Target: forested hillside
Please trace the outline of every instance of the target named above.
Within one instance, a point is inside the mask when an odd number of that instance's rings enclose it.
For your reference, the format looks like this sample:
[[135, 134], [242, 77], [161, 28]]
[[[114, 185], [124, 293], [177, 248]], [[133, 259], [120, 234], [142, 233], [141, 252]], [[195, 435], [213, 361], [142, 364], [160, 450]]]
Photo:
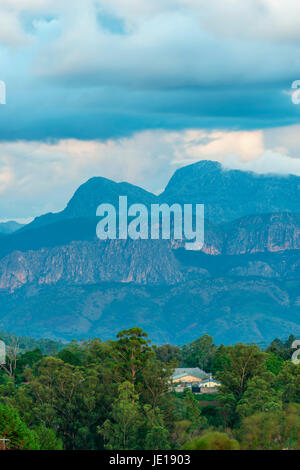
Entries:
[[[152, 346], [147, 334], [137, 327], [119, 333], [115, 340], [103, 342], [99, 339], [71, 343], [52, 355], [43, 353], [40, 348], [16, 354], [17, 337], [7, 344], [7, 360], [0, 370], [0, 438], [7, 439], [7, 449], [114, 449], [118, 450], [151, 449], [155, 450], [184, 449], [300, 449], [300, 366], [291, 362], [293, 336], [285, 342], [275, 339], [264, 351], [255, 345], [238, 344], [231, 346], [216, 346], [212, 338], [206, 335], [180, 348], [167, 344], [160, 347]], [[170, 381], [173, 371], [176, 366], [189, 367], [198, 367], [210, 373], [222, 383], [218, 394], [196, 395], [188, 388], [183, 394], [175, 392]]]

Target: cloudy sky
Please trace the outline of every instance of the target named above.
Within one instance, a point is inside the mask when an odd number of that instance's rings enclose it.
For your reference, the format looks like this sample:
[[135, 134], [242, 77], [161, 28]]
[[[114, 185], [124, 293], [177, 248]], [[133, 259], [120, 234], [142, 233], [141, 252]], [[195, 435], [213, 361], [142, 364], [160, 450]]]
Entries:
[[300, 105], [292, 104], [291, 83], [300, 78], [300, 0], [102, 0], [0, 0], [0, 79], [7, 84], [7, 105], [0, 105], [0, 220], [26, 218], [61, 209], [78, 186], [90, 177], [100, 175], [119, 181], [126, 180], [156, 192], [161, 191], [176, 168], [203, 159], [219, 160], [229, 167], [265, 172], [292, 173], [300, 175]]

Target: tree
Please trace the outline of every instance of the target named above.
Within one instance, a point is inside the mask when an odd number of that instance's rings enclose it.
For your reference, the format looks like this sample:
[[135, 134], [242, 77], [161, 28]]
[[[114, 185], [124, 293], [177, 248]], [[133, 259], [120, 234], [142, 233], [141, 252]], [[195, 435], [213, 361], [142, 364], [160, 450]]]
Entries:
[[38, 436], [35, 432], [30, 430], [26, 425], [20, 418], [16, 410], [10, 408], [0, 404], [0, 439], [7, 439], [6, 448], [10, 450], [38, 450], [40, 449]]
[[193, 435], [198, 434], [207, 424], [206, 418], [201, 415], [201, 410], [198, 401], [190, 390], [185, 393], [184, 406], [184, 415], [185, 419], [191, 422], [191, 425], [189, 429], [189, 433]]
[[133, 384], [127, 381], [119, 386], [119, 395], [112, 407], [110, 418], [105, 421], [102, 427], [98, 427], [98, 432], [104, 437], [105, 443], [105, 447], [110, 450], [131, 450], [139, 448], [138, 432], [142, 424], [141, 410], [138, 400], [138, 396], [135, 392]]
[[230, 367], [230, 358], [227, 349], [224, 345], [220, 345], [217, 350], [213, 358], [211, 367], [211, 371], [214, 375], [219, 374], [225, 370], [223, 369]]
[[175, 421], [172, 436], [172, 442], [175, 448], [181, 448], [182, 445], [190, 439], [189, 431], [192, 423], [188, 420], [186, 420], [182, 419], [182, 420]]
[[90, 429], [95, 426], [99, 417], [98, 411], [96, 407], [96, 393], [99, 383], [97, 372], [92, 368], [88, 368], [84, 371], [80, 368], [63, 362], [60, 358], [45, 357], [39, 362], [33, 371], [31, 370], [26, 370], [27, 389], [33, 401], [33, 413], [37, 425], [41, 422], [45, 423], [46, 427], [57, 430], [57, 435], [64, 439], [66, 449], [85, 448], [89, 437]]
[[51, 429], [47, 428], [42, 425], [39, 426], [35, 428], [35, 433], [37, 434], [39, 441], [40, 450], [61, 450], [63, 449], [63, 445], [62, 440], [57, 438], [53, 429]]
[[237, 405], [237, 411], [240, 416], [249, 416], [258, 412], [265, 412], [279, 410], [282, 408], [282, 398], [281, 394], [274, 386], [274, 375], [267, 371], [263, 376], [256, 376], [248, 381], [247, 388], [242, 398]]
[[290, 335], [288, 339], [284, 342], [277, 338], [274, 340], [272, 342], [265, 352], [276, 355], [285, 361], [289, 360], [291, 357], [291, 348], [292, 344], [296, 338], [294, 335]]
[[223, 408], [223, 417], [228, 426], [237, 426], [239, 419], [239, 415], [236, 410], [238, 404], [242, 399], [247, 387], [249, 379], [250, 380], [255, 376], [261, 376], [265, 371], [265, 366], [264, 364], [268, 354], [262, 352], [257, 346], [253, 345], [236, 344], [238, 345], [226, 347], [226, 353], [228, 360], [224, 361], [222, 371], [216, 374], [222, 385], [220, 389], [220, 402]]
[[139, 375], [147, 363], [148, 360], [156, 354], [150, 346], [150, 341], [147, 334], [141, 328], [132, 328], [130, 329], [121, 331], [117, 336], [118, 340], [111, 343], [112, 348], [111, 353], [115, 362], [114, 367], [116, 374], [116, 378], [119, 383], [121, 382], [128, 381], [133, 384], [135, 384]]
[[23, 354], [19, 355], [18, 358], [16, 365], [15, 372], [15, 376], [18, 383], [22, 382], [23, 376], [24, 371], [28, 368], [31, 368], [38, 362], [43, 358], [43, 354], [41, 350], [37, 347], [36, 349], [32, 351], [28, 351]]
[[[9, 439], [8, 444], [15, 449], [112, 449], [129, 450], [138, 449], [165, 450], [170, 448], [203, 449], [238, 449], [237, 439], [245, 449], [300, 449], [300, 365], [292, 364], [290, 349], [287, 362], [283, 359], [292, 340], [292, 336], [285, 342], [276, 341], [272, 343], [273, 352], [266, 353], [253, 345], [219, 346], [213, 355], [210, 367], [222, 384], [219, 394], [197, 397], [190, 391], [176, 394], [170, 386], [170, 380], [175, 364], [173, 360], [168, 361], [177, 350], [167, 345], [158, 352], [158, 348], [152, 347], [146, 333], [137, 327], [119, 333], [116, 341], [95, 339], [84, 342], [73, 342], [53, 357], [44, 357], [43, 349], [25, 350], [30, 342], [25, 338], [21, 346], [22, 354], [12, 355], [12, 367], [8, 371], [0, 370], [0, 438]], [[204, 345], [214, 345], [207, 335], [184, 348], [191, 360], [205, 350]], [[276, 346], [280, 354], [275, 353]]]
[[283, 410], [261, 413], [257, 413], [244, 419], [241, 426], [239, 434], [243, 449], [256, 450], [282, 450], [286, 449], [295, 450], [300, 450], [300, 405], [294, 404], [290, 404]]
[[157, 359], [162, 362], [166, 364], [173, 362], [177, 368], [181, 362], [182, 358], [182, 354], [181, 350], [178, 346], [174, 346], [169, 344], [166, 344], [159, 347], [155, 347], [155, 351]]
[[281, 356], [275, 355], [277, 354], [271, 353], [273, 354], [270, 354], [265, 363], [267, 370], [269, 370], [272, 374], [277, 375], [279, 374], [280, 370], [282, 370], [282, 369], [284, 365], [284, 361]]
[[145, 405], [144, 410], [146, 417], [146, 424], [147, 430], [145, 442], [144, 449], [149, 450], [166, 450], [170, 448], [169, 441], [169, 430], [165, 427], [163, 415], [158, 408], [154, 409], [149, 405]]
[[[78, 342], [77, 340], [73, 340], [68, 346], [64, 348], [60, 351], [58, 352], [57, 357], [61, 359], [65, 362], [75, 366], [80, 366], [84, 361], [86, 355], [87, 349], [91, 342]], [[97, 342], [96, 338], [94, 341]]]
[[79, 366], [81, 363], [80, 358], [71, 350], [67, 348], [64, 349], [58, 353], [57, 357], [66, 363], [76, 366]]
[[283, 403], [289, 403], [293, 402], [296, 403], [300, 403], [300, 364], [296, 365], [291, 362], [286, 362], [277, 377], [275, 382], [275, 386], [282, 390], [282, 397]]
[[19, 340], [16, 336], [12, 336], [9, 342], [10, 343], [6, 343], [6, 359], [5, 364], [0, 364], [0, 368], [6, 372], [10, 377], [14, 377], [15, 376], [15, 372], [17, 365], [19, 349]]
[[216, 352], [217, 348], [213, 341], [212, 337], [208, 335], [205, 335], [193, 342], [187, 345], [183, 346], [182, 351], [182, 361], [184, 367], [199, 367], [207, 371], [210, 371], [214, 356]]
[[239, 450], [240, 447], [238, 442], [234, 439], [229, 438], [226, 433], [215, 432], [211, 432], [199, 437], [195, 438], [185, 443], [182, 449], [185, 450]]
[[241, 399], [246, 389], [248, 381], [256, 375], [261, 375], [264, 371], [264, 363], [267, 357], [265, 353], [261, 352], [257, 346], [252, 345], [237, 344], [237, 345], [228, 347], [227, 350], [229, 361], [224, 364], [223, 371], [216, 375], [222, 383], [221, 391], [228, 393], [232, 393], [236, 400]]
[[140, 396], [140, 401], [151, 405], [154, 410], [161, 405], [162, 400], [168, 392], [170, 387], [170, 379], [174, 369], [173, 364], [163, 364], [151, 355], [145, 363], [139, 375], [139, 381], [136, 385], [136, 389]]
[[224, 428], [224, 419], [222, 413], [222, 409], [214, 404], [211, 405], [201, 406], [201, 413], [204, 418], [206, 418], [207, 422], [207, 426], [210, 428]]
[[166, 450], [170, 449], [170, 446], [168, 440], [168, 431], [165, 427], [161, 426], [153, 426], [147, 434], [146, 436], [145, 445], [145, 450]]

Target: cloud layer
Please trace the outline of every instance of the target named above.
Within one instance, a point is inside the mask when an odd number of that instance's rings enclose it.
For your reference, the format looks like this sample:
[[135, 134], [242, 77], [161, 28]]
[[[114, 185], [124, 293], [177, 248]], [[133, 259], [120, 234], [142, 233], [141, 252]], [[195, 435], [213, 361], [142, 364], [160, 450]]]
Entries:
[[299, 130], [300, 106], [293, 105], [290, 94], [291, 83], [300, 78], [300, 2], [296, 0], [119, 0], [0, 0], [0, 80], [5, 80], [7, 87], [7, 105], [0, 107], [0, 219], [34, 216], [46, 211], [61, 209], [78, 185], [88, 178], [97, 175], [126, 180], [157, 192], [161, 191], [174, 170], [179, 166], [203, 159], [222, 161], [226, 166], [264, 172], [299, 173]]
[[298, 0], [227, 0], [151, 0], [84, 0], [30, 0], [2, 0], [0, 7], [0, 79], [7, 81], [8, 103], [5, 109], [0, 109], [0, 139], [36, 140], [49, 138], [71, 138], [90, 139], [118, 137], [146, 129], [181, 129], [195, 127], [247, 129], [299, 123], [300, 108], [292, 104], [290, 97], [286, 92], [294, 80], [300, 78], [299, 43], [300, 39], [300, 5]]
[[83, 141], [72, 139], [58, 141], [54, 143], [24, 141], [0, 143], [0, 219], [15, 218], [25, 218], [47, 212], [61, 210], [78, 186], [92, 176], [104, 176], [117, 181], [127, 181], [141, 186], [148, 190], [158, 193], [163, 190], [173, 172], [181, 166], [205, 159], [223, 162], [225, 167], [253, 171], [260, 173], [296, 174], [300, 177], [300, 159], [296, 149], [300, 147], [300, 125], [293, 128], [281, 128], [276, 130], [256, 131], [230, 131], [194, 129], [179, 132], [167, 131], [144, 131], [125, 138], [102, 141]]

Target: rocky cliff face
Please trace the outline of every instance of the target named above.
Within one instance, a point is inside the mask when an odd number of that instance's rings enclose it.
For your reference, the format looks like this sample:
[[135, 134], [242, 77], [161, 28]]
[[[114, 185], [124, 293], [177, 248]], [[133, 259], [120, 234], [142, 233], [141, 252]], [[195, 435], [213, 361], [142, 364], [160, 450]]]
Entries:
[[[124, 241], [114, 240], [105, 242], [97, 240], [87, 241], [75, 241], [64, 245], [24, 251], [16, 250], [0, 259], [0, 289], [13, 291], [25, 285], [33, 283], [51, 285], [62, 281], [81, 285], [101, 282], [133, 282], [139, 284], [174, 284], [188, 279], [192, 276], [201, 278], [208, 275], [207, 260], [198, 260], [194, 267], [191, 263], [188, 268], [175, 257], [176, 251], [183, 247], [184, 243], [176, 241], [134, 241], [130, 240]], [[258, 276], [270, 278], [283, 278], [300, 277], [300, 257], [296, 254], [300, 248], [300, 215], [286, 214], [267, 215], [247, 217], [223, 226], [217, 226], [207, 223], [206, 242], [202, 252], [212, 258], [224, 268], [223, 273], [236, 276]], [[250, 259], [244, 256], [260, 255], [269, 254], [268, 259]], [[285, 256], [286, 252], [294, 252], [293, 256]]]
[[230, 255], [245, 254], [264, 252], [269, 252], [274, 253], [289, 250], [300, 250], [300, 214], [294, 214], [285, 213], [279, 214], [260, 215], [248, 217], [232, 222], [229, 226], [225, 227], [225, 232], [224, 243], [222, 253]]
[[[156, 240], [122, 241], [118, 240], [100, 241], [95, 238], [91, 240], [78, 240], [56, 246], [44, 247], [37, 249], [15, 250], [0, 259], [0, 288], [12, 291], [30, 283], [47, 284], [54, 284], [62, 281], [77, 284], [88, 284], [100, 282], [133, 282], [139, 284], [175, 284], [194, 276], [202, 277], [207, 275], [207, 262], [197, 261], [197, 266], [186, 268], [175, 255], [177, 250], [183, 248], [185, 242]], [[280, 278], [299, 276], [299, 262], [297, 256], [287, 258], [282, 256], [265, 259], [245, 259], [245, 255], [275, 254], [300, 251], [300, 215], [285, 213], [246, 217], [225, 225], [216, 226], [206, 221], [205, 243], [202, 252], [212, 258], [223, 267], [228, 265], [227, 274], [238, 276], [256, 276]], [[234, 259], [234, 266], [227, 262], [224, 265], [224, 258]], [[85, 219], [80, 219], [83, 224]], [[24, 232], [26, 236], [30, 232]]]
[[[300, 250], [300, 214], [281, 213], [269, 214], [249, 216], [236, 220], [228, 224], [215, 225], [208, 220], [205, 225], [205, 244], [202, 251], [207, 254], [212, 255], [227, 255], [231, 256], [260, 253], [275, 253], [296, 250]], [[183, 247], [183, 243], [179, 245]]]
[[36, 283], [40, 285], [52, 285], [62, 281], [74, 284], [90, 284], [100, 282], [131, 282], [141, 284], [172, 284], [180, 282], [183, 278], [179, 264], [172, 252], [170, 245], [167, 241], [121, 241], [115, 240], [104, 242], [98, 240], [93, 242], [73, 242], [68, 245], [50, 248], [43, 248], [39, 250], [32, 250], [25, 252], [15, 251], [0, 260], [0, 289], [13, 291], [27, 284]]

